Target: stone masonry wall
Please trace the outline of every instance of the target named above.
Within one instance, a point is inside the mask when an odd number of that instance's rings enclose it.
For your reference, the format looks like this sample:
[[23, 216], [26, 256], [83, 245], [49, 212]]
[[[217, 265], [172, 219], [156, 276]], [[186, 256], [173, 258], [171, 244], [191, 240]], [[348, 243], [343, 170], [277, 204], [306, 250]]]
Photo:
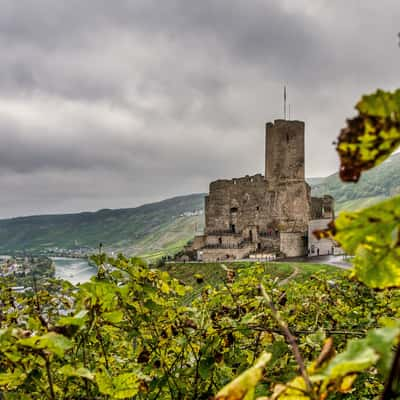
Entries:
[[260, 231], [265, 231], [271, 219], [266, 199], [268, 185], [261, 175], [255, 175], [255, 176], [229, 180], [219, 180], [211, 183], [209, 195], [206, 201], [206, 235], [225, 233], [224, 232], [240, 233], [250, 225], [258, 225]]
[[300, 121], [276, 120], [272, 123], [270, 122], [266, 124], [265, 168], [265, 179], [271, 183], [279, 181], [299, 180], [304, 181], [305, 176], [304, 169], [304, 122]]
[[300, 233], [285, 232], [281, 232], [280, 236], [281, 238], [281, 243], [280, 250], [283, 255], [287, 257], [295, 257], [304, 255], [306, 253], [305, 244], [304, 234]]
[[230, 249], [228, 250], [219, 248], [211, 249], [205, 248], [199, 251], [199, 258], [204, 262], [208, 262], [228, 260], [240, 259], [248, 257], [251, 252], [255, 251], [254, 245], [250, 245], [244, 248], [236, 249]]

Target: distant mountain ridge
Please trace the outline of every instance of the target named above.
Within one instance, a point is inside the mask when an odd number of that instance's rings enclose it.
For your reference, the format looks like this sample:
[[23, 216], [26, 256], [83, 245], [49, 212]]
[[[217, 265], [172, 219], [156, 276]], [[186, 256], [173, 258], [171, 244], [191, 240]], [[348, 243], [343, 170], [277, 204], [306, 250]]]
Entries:
[[[183, 215], [197, 210], [202, 212], [204, 205], [204, 194], [191, 194], [191, 195], [172, 198], [160, 202], [148, 204], [135, 208], [117, 209], [105, 209], [94, 212], [85, 212], [74, 214], [45, 215], [22, 217], [0, 220], [0, 252], [20, 250], [28, 250], [33, 251], [48, 248], [60, 248], [67, 249], [83, 247], [95, 248], [102, 242], [107, 249], [118, 251], [125, 251], [143, 254], [149, 251], [154, 251], [158, 248], [167, 248], [175, 243], [185, 242], [191, 238], [197, 230], [202, 228], [203, 215]], [[149, 242], [149, 237], [159, 241], [159, 245], [152, 246]]]
[[[204, 207], [204, 193], [177, 197], [133, 208], [119, 209], [105, 209], [94, 212], [86, 212], [74, 214], [47, 215], [24, 217], [0, 220], [0, 253], [17, 250], [33, 251], [55, 247], [69, 249], [84, 247], [95, 249], [101, 241], [108, 251], [122, 251], [128, 254], [138, 254], [144, 256], [156, 256], [177, 251], [197, 233], [201, 232], [204, 226], [204, 217], [201, 213]], [[387, 161], [362, 176], [359, 183], [355, 184], [341, 182], [337, 174], [322, 178], [313, 178], [307, 179], [312, 189], [312, 196], [332, 195], [336, 200], [336, 210], [353, 209], [369, 205], [391, 195], [400, 193], [400, 154], [395, 154]]]

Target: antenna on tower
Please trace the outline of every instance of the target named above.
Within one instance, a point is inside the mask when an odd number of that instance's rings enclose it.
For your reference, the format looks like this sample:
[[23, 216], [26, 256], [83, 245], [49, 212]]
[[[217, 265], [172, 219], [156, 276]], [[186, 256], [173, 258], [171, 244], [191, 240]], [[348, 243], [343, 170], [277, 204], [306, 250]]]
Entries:
[[284, 118], [286, 121], [286, 85], [284, 85]]

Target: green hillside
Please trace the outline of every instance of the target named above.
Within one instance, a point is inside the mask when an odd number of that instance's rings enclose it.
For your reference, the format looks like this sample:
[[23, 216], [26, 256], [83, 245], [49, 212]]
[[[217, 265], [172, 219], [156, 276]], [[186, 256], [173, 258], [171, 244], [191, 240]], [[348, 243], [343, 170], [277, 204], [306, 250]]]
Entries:
[[101, 241], [108, 251], [123, 251], [129, 254], [136, 254], [153, 253], [158, 251], [173, 250], [175, 246], [180, 246], [194, 236], [196, 230], [202, 230], [204, 215], [182, 215], [198, 210], [203, 210], [204, 202], [204, 194], [192, 194], [141, 206], [142, 207], [115, 210], [105, 209], [94, 212], [86, 212], [75, 214], [34, 216], [0, 220], [0, 253], [15, 250], [37, 250], [45, 248], [57, 248], [71, 249], [83, 247], [96, 248]]
[[312, 188], [312, 195], [317, 196], [321, 196], [324, 194], [330, 194], [336, 199], [336, 211], [345, 210], [352, 210], [371, 205], [391, 195], [400, 193], [400, 153], [394, 155], [379, 166], [363, 174], [360, 180], [357, 184], [351, 183], [344, 183], [340, 181], [338, 174], [334, 174], [315, 184], [309, 182]]

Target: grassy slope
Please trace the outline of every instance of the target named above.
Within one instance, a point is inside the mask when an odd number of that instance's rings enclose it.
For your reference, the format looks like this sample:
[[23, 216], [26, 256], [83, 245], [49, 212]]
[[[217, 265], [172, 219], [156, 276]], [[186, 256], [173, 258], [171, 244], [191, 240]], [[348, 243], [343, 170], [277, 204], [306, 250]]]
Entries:
[[[200, 274], [204, 275], [206, 282], [212, 285], [221, 282], [227, 273], [221, 267], [221, 263], [167, 263], [163, 268], [174, 277], [181, 280], [190, 285], [195, 285], [196, 281], [195, 274]], [[310, 263], [295, 262], [291, 263], [285, 262], [264, 262], [265, 273], [271, 275], [272, 278], [284, 279], [289, 277], [295, 271], [295, 267], [299, 269], [299, 273], [293, 279], [297, 281], [302, 281], [306, 279], [315, 272], [339, 272], [344, 270], [330, 265]], [[237, 269], [244, 267], [248, 268], [255, 264], [252, 262], [233, 262], [225, 265], [229, 268]]]
[[[188, 302], [192, 301], [200, 293], [202, 288], [208, 284], [214, 287], [223, 283], [227, 273], [221, 268], [221, 264], [217, 263], [167, 263], [162, 269], [166, 270], [173, 277], [182, 281], [186, 284], [191, 286], [195, 289], [186, 300]], [[301, 282], [306, 280], [313, 274], [317, 272], [332, 275], [346, 273], [342, 269], [329, 265], [319, 264], [301, 263], [268, 262], [270, 263], [263, 263], [266, 274], [270, 275], [271, 279], [283, 280], [291, 276], [297, 267], [299, 272], [293, 277], [293, 281]], [[226, 265], [230, 268], [236, 269], [245, 267], [250, 268], [255, 264], [250, 262], [234, 262]], [[204, 282], [200, 284], [197, 283], [195, 275], [200, 273], [204, 278]]]

